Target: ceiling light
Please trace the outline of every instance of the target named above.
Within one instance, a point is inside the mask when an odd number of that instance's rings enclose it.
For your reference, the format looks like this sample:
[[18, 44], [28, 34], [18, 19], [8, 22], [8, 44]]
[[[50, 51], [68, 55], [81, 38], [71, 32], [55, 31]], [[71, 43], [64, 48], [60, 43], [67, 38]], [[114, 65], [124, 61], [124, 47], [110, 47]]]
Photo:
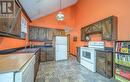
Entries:
[[[64, 15], [61, 11], [56, 15], [56, 19], [59, 21], [63, 21], [64, 19]], [[61, 0], [60, 1], [60, 11], [62, 9], [61, 2]]]

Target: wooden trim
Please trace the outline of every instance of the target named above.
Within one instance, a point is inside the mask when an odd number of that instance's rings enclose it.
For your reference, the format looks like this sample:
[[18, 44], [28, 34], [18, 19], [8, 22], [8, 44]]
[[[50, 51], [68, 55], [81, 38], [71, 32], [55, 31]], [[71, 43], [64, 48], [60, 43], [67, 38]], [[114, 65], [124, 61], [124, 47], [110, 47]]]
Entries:
[[35, 28], [40, 28], [51, 29], [59, 30], [63, 30], [65, 29], [60, 29], [54, 28], [50, 28], [39, 26], [29, 25], [29, 28], [32, 28], [30, 27]]
[[29, 22], [33, 22], [32, 21], [28, 15], [25, 10], [21, 4], [19, 0], [15, 0], [17, 4], [21, 7], [22, 11], [26, 17], [29, 21]]
[[12, 34], [0, 31], [0, 37], [7, 37], [17, 39], [25, 40], [25, 38], [22, 38], [19, 36]]
[[69, 54], [76, 57], [77, 57], [77, 56], [71, 53]]
[[50, 41], [48, 40], [31, 40], [31, 39], [28, 41], [37, 42], [41, 42]]

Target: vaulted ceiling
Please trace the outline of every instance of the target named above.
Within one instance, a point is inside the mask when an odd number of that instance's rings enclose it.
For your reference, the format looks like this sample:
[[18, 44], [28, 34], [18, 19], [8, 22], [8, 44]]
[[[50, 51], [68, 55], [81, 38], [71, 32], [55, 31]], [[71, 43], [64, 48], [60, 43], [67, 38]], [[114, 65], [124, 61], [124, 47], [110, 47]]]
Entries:
[[[32, 20], [35, 19], [39, 18], [40, 17], [45, 16], [52, 13], [60, 10], [60, 0], [19, 0], [19, 1], [25, 10], [26, 12]], [[77, 1], [78, 0], [61, 0], [61, 5], [62, 9], [70, 6], [75, 4]]]

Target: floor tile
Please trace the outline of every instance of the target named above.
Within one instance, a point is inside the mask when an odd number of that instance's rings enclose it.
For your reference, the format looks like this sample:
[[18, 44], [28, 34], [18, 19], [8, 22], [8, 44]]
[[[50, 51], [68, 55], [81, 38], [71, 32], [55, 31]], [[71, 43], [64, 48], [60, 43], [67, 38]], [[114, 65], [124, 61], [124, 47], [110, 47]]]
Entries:
[[36, 78], [36, 82], [118, 82], [113, 79], [110, 79], [106, 78], [103, 76], [97, 73], [94, 73], [90, 71], [86, 68], [79, 64], [74, 56], [70, 56], [68, 60], [66, 61], [57, 61], [59, 62], [54, 61], [44, 62], [40, 63], [39, 70]]

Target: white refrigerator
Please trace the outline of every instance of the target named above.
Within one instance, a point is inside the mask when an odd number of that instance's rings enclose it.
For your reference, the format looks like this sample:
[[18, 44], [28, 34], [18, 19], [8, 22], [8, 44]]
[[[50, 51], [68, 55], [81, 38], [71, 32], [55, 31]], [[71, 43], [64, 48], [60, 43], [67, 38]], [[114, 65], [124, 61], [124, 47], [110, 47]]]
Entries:
[[67, 51], [67, 36], [56, 36], [55, 39], [55, 57], [56, 61], [63, 60], [67, 60], [68, 56]]

